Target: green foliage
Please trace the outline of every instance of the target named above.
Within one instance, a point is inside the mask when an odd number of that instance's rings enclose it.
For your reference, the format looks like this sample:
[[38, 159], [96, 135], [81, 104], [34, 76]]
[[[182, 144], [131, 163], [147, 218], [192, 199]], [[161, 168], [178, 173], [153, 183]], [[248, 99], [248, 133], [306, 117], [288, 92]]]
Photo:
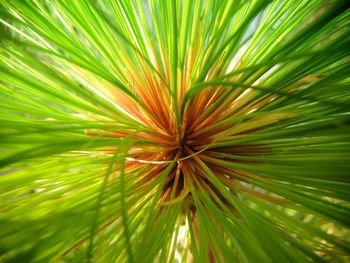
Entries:
[[159, 1], [85, 0], [0, 0], [0, 257], [1, 262], [308, 262], [349, 262], [350, 254], [350, 12], [348, 1], [242, 0]]

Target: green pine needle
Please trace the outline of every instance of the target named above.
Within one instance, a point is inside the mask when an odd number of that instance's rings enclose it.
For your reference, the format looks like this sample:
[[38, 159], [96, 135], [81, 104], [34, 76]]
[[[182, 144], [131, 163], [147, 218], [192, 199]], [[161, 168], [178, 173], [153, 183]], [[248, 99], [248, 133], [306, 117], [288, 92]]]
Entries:
[[350, 6], [348, 1], [240, 0], [159, 1], [103, 0], [0, 0], [0, 262], [277, 262], [350, 262]]

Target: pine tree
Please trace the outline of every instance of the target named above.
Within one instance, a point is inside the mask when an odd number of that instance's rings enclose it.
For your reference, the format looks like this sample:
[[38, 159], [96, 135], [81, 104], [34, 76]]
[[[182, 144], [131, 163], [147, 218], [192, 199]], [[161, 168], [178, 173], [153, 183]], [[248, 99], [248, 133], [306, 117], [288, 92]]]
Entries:
[[143, 1], [119, 0], [0, 0], [0, 262], [207, 262], [346, 262], [350, 260], [350, 88], [350, 11], [348, 1], [299, 0], [147, 0]]

